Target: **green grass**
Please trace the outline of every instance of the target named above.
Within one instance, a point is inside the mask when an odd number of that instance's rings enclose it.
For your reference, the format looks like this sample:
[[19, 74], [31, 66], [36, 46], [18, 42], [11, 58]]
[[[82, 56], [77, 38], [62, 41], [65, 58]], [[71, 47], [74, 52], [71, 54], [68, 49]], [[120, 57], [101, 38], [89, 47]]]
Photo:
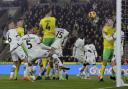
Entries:
[[[25, 81], [21, 80], [21, 76], [18, 77], [18, 80], [11, 80], [13, 81], [8, 80], [8, 76], [2, 75], [0, 75], [0, 89], [105, 89], [106, 86], [107, 88], [108, 89], [128, 89], [128, 87], [124, 87], [118, 88], [115, 87], [115, 82], [106, 77], [105, 77], [104, 81], [105, 80], [104, 82], [99, 82], [97, 79], [97, 77], [92, 77], [92, 79], [90, 80], [81, 80], [76, 77], [77, 76], [71, 76], [70, 75], [69, 80], [40, 80], [33, 82], [29, 81]], [[113, 88], [110, 88], [111, 87]]]

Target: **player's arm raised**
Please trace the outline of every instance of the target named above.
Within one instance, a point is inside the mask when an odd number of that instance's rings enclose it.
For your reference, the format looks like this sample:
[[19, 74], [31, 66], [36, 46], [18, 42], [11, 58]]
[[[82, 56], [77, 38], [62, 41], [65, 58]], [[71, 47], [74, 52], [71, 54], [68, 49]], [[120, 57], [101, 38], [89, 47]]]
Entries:
[[106, 33], [103, 27], [102, 35], [103, 33], [103, 38], [109, 41], [112, 41], [114, 39], [113, 35], [109, 37]]
[[62, 44], [62, 48], [63, 47], [65, 46], [68, 39], [69, 33], [66, 29], [65, 32], [66, 34]]

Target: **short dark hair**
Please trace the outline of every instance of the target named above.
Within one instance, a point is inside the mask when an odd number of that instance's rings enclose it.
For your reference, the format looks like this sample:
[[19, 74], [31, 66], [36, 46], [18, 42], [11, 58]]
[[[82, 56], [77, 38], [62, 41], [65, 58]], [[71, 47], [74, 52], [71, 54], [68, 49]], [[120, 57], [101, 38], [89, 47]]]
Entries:
[[17, 22], [21, 20], [25, 20], [23, 19], [25, 18], [21, 17], [17, 19]]
[[52, 12], [52, 8], [50, 7], [48, 7], [45, 12], [45, 14], [48, 14], [51, 10]]
[[8, 20], [7, 24], [9, 25], [9, 24], [13, 22], [15, 23], [17, 22], [13, 19], [9, 19], [11, 20]]

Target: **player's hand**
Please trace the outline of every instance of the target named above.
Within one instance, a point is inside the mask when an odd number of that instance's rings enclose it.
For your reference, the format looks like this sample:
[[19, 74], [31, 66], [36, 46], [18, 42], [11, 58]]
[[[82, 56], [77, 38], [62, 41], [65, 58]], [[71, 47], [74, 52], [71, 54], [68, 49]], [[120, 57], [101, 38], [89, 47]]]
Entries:
[[53, 54], [56, 49], [53, 47], [51, 47], [50, 52]]

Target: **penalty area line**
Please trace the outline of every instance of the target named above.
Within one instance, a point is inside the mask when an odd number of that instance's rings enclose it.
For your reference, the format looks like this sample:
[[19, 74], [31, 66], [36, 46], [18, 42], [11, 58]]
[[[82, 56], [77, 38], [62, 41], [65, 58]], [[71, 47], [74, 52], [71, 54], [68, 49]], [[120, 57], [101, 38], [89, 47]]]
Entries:
[[105, 87], [101, 88], [97, 88], [100, 89], [108, 89], [117, 88], [115, 87]]

